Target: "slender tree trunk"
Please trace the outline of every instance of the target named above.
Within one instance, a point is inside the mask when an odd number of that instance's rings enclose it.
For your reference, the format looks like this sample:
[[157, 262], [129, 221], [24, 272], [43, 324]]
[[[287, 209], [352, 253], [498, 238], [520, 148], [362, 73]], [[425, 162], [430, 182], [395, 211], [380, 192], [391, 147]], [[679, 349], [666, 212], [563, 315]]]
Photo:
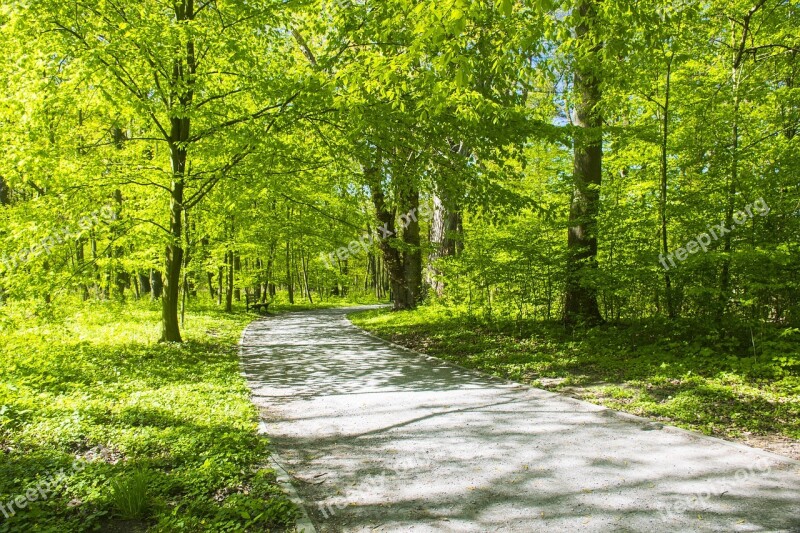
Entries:
[[276, 294], [276, 288], [273, 282], [274, 276], [274, 262], [276, 242], [271, 243], [269, 258], [267, 262], [266, 285], [265, 298], [265, 302], [267, 297], [274, 298]]
[[564, 320], [570, 324], [579, 322], [598, 323], [602, 321], [597, 300], [597, 290], [594, 284], [594, 274], [597, 269], [597, 223], [602, 172], [602, 116], [598, 107], [601, 99], [600, 80], [596, 70], [600, 55], [601, 46], [598, 42], [593, 27], [597, 22], [595, 0], [581, 0], [577, 7], [581, 20], [576, 29], [577, 40], [587, 42], [591, 49], [586, 56], [577, 58], [574, 79], [574, 89], [578, 96], [573, 120], [579, 129], [574, 139], [574, 186], [569, 219], [566, 293], [565, 297]]
[[[238, 252], [235, 252], [233, 258], [234, 269], [236, 276], [236, 278], [240, 278], [240, 274], [242, 269], [241, 264], [241, 258]], [[241, 302], [241, 288], [237, 286], [234, 289], [234, 297], [237, 302]]]
[[234, 289], [235, 282], [234, 259], [234, 252], [229, 250], [226, 254], [227, 278], [225, 309], [226, 312], [232, 312], [232, 308]]
[[100, 300], [105, 299], [105, 295], [104, 290], [101, 284], [101, 277], [99, 269], [97, 265], [98, 258], [97, 243], [94, 231], [89, 231], [90, 244], [90, 248], [92, 256], [92, 272], [94, 280], [94, 286], [95, 298]]
[[301, 250], [301, 260], [303, 277], [304, 281], [305, 291], [309, 301], [309, 303], [313, 305], [313, 300], [311, 292], [309, 285], [308, 266], [308, 261], [303, 252]]
[[214, 286], [214, 276], [212, 272], [207, 272], [207, 277], [209, 292], [210, 297], [213, 302], [214, 298], [215, 300], [216, 294]]
[[[668, 237], [667, 198], [668, 192], [668, 151], [669, 129], [670, 97], [672, 65], [674, 54], [668, 58], [665, 85], [665, 96], [663, 108], [662, 127], [661, 158], [660, 208], [661, 238], [662, 254], [666, 258], [669, 254]], [[667, 313], [669, 318], [675, 318], [676, 314], [673, 300], [671, 276], [667, 270], [664, 274]]]
[[[80, 236], [76, 241], [76, 259], [78, 270], [85, 274], [84, 270], [86, 266], [85, 251], [85, 245], [86, 241], [85, 236]], [[87, 302], [90, 296], [88, 284], [84, 282], [81, 284], [82, 300]]]
[[[740, 55], [734, 57], [731, 75], [732, 87], [733, 113], [731, 131], [731, 163], [727, 195], [727, 202], [725, 216], [725, 228], [732, 228], [738, 177], [739, 116], [740, 102], [739, 87], [741, 72], [740, 67], [744, 57]], [[719, 285], [720, 292], [716, 310], [716, 320], [721, 320], [727, 308], [730, 288], [730, 259], [729, 255], [732, 249], [731, 233], [727, 233], [723, 238], [723, 250], [725, 255], [722, 260]], [[746, 42], [748, 22], [743, 31], [742, 42]], [[732, 21], [732, 27], [735, 31], [736, 25]]]
[[[746, 58], [745, 50], [751, 33], [750, 25], [753, 17], [765, 4], [767, 0], [761, 0], [750, 9], [741, 23], [731, 20], [732, 49], [734, 50], [732, 64], [731, 79], [733, 107], [731, 133], [731, 161], [725, 220], [726, 228], [732, 228], [734, 223], [735, 202], [738, 184], [739, 140], [740, 87], [743, 65]], [[721, 320], [727, 308], [730, 295], [730, 254], [732, 250], [732, 237], [730, 232], [723, 237], [723, 250], [725, 254], [723, 258], [720, 277], [720, 293], [716, 313], [717, 320]], [[742, 28], [740, 38], [736, 40], [736, 32], [738, 27]]]
[[293, 278], [291, 264], [291, 244], [289, 240], [287, 240], [285, 257], [286, 263], [286, 277], [287, 287], [288, 293], [289, 303], [293, 305], [294, 303], [294, 291]]
[[[220, 306], [222, 305], [222, 301], [224, 289], [225, 267], [221, 265], [218, 269], [218, 282], [217, 301], [217, 305]], [[225, 264], [227, 261], [227, 251], [225, 254]]]

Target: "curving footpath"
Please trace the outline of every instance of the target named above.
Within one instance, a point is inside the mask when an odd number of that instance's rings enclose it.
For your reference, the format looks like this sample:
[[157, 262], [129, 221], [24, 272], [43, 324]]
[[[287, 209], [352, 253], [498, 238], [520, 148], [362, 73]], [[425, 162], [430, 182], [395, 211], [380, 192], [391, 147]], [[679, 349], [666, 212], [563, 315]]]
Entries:
[[346, 320], [347, 308], [287, 314], [255, 321], [244, 334], [241, 347], [242, 366], [279, 462], [288, 474], [318, 532], [617, 532], [775, 531], [800, 532], [800, 463], [758, 450], [664, 426], [556, 394], [498, 380], [392, 345], [362, 332]]

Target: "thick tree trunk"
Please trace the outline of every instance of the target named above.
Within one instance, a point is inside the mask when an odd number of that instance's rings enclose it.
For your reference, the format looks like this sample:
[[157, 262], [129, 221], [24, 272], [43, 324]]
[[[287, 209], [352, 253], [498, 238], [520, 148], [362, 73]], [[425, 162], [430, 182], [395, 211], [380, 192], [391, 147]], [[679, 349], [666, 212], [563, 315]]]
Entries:
[[184, 177], [186, 158], [186, 151], [176, 146], [173, 150], [173, 171], [174, 179], [171, 186], [170, 217], [170, 223], [169, 227], [171, 240], [166, 249], [165, 276], [164, 296], [162, 300], [162, 331], [161, 342], [182, 342], [178, 318], [178, 309], [180, 297], [180, 285], [183, 260], [182, 236]]
[[6, 206], [11, 204], [11, 198], [10, 189], [7, 183], [4, 178], [0, 175], [0, 206]]
[[[196, 64], [193, 41], [189, 40], [182, 57], [174, 59], [171, 83], [171, 90], [175, 99], [173, 111], [181, 110], [170, 118], [169, 142], [172, 173], [172, 181], [170, 189], [170, 222], [169, 226], [170, 240], [166, 251], [164, 296], [162, 300], [162, 342], [182, 342], [178, 317], [181, 278], [184, 251], [182, 247], [184, 204], [184, 192], [188, 157], [187, 146], [189, 142], [191, 124], [188, 112], [193, 100], [193, 89]], [[173, 4], [177, 21], [190, 21], [194, 19], [194, 0], [186, 0], [184, 2]]]
[[[446, 257], [453, 257], [459, 254], [463, 245], [463, 217], [457, 203], [445, 186], [439, 186], [437, 191], [433, 196], [433, 215], [430, 223], [429, 238], [432, 248], [428, 258], [428, 267], [426, 273], [426, 281], [438, 297], [443, 297], [445, 285], [441, 273], [436, 264], [439, 259]], [[465, 160], [470, 156], [470, 151], [463, 142], [457, 143], [449, 140], [451, 154], [459, 156]]]
[[405, 274], [406, 274], [404, 262], [400, 251], [392, 245], [396, 231], [395, 224], [395, 213], [386, 206], [385, 196], [381, 188], [377, 167], [364, 170], [371, 189], [373, 203], [381, 232], [387, 232], [389, 236], [380, 239], [379, 246], [382, 252], [389, 279], [389, 283], [394, 309], [399, 310], [406, 309], [411, 307], [407, 297]]
[[446, 257], [453, 257], [460, 253], [463, 240], [458, 237], [463, 231], [463, 224], [461, 212], [456, 209], [448, 208], [446, 199], [442, 199], [439, 195], [433, 195], [433, 214], [430, 226], [430, 241], [432, 249], [429, 255], [428, 266], [426, 274], [426, 281], [438, 297], [442, 297], [444, 292], [444, 282], [441, 278], [441, 271], [437, 268], [436, 263], [439, 259]]
[[581, 21], [576, 29], [577, 39], [589, 42], [591, 49], [587, 56], [577, 59], [574, 80], [574, 89], [578, 96], [573, 122], [581, 129], [576, 134], [574, 142], [574, 186], [569, 219], [566, 292], [565, 296], [564, 321], [570, 324], [579, 322], [598, 323], [602, 321], [597, 300], [597, 291], [593, 284], [594, 275], [597, 269], [597, 223], [602, 172], [602, 116], [598, 107], [601, 99], [600, 80], [595, 71], [600, 49], [592, 27], [596, 22], [595, 0], [582, 0], [578, 7]]
[[424, 294], [422, 288], [423, 284], [422, 267], [422, 254], [421, 247], [420, 226], [417, 214], [419, 209], [419, 191], [414, 187], [405, 194], [404, 210], [405, 214], [401, 222], [404, 226], [402, 237], [406, 250], [403, 254], [403, 259], [406, 296], [405, 297], [407, 305], [412, 308], [422, 302]]
[[151, 268], [150, 275], [151, 297], [152, 301], [162, 297], [163, 291], [163, 280], [161, 272]]

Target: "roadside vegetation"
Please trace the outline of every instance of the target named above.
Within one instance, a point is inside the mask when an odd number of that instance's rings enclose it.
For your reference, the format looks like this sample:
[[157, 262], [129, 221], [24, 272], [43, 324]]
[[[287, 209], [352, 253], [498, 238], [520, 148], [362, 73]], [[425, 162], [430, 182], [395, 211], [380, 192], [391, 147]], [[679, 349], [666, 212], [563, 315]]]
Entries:
[[500, 377], [575, 396], [604, 406], [732, 440], [737, 440], [800, 460], [800, 331], [791, 328], [753, 327], [740, 323], [717, 326], [690, 321], [646, 320], [609, 324], [587, 329], [564, 327], [563, 323], [473, 316], [464, 309], [429, 306], [413, 311], [394, 312], [379, 310], [357, 313], [349, 316], [356, 325], [406, 347]]
[[8, 515], [0, 514], [0, 532], [131, 531], [283, 531], [294, 521], [295, 509], [276, 486], [274, 474], [267, 466], [268, 440], [257, 434], [257, 414], [238, 364], [238, 342], [242, 329], [256, 316], [240, 312], [229, 315], [209, 306], [186, 312], [185, 344], [157, 344], [160, 316], [158, 303], [142, 302], [117, 303], [93, 301], [62, 306], [15, 303], [4, 306], [0, 318], [0, 502]]

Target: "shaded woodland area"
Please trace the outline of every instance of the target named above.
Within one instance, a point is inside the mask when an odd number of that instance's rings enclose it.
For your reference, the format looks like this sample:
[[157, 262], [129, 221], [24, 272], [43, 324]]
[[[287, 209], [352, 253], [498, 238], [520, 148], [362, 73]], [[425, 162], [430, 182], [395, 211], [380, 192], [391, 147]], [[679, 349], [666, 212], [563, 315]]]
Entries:
[[[754, 320], [796, 326], [798, 299], [798, 73], [797, 4], [789, 1], [684, 3], [574, 2], [449, 2], [223, 3], [186, 1], [174, 3], [10, 3], [2, 9], [4, 93], [0, 134], [6, 149], [0, 168], [4, 300], [53, 300], [69, 294], [88, 299], [160, 298], [163, 303], [162, 340], [179, 341], [181, 310], [201, 295], [229, 310], [238, 301], [308, 301], [358, 295], [390, 296], [400, 310], [434, 298], [486, 312], [588, 324], [656, 316]], [[698, 253], [697, 245], [679, 262], [664, 260], [717, 223], [730, 229]], [[759, 200], [769, 209], [740, 220], [739, 213]], [[366, 233], [365, 246], [351, 246]], [[97, 217], [99, 206], [113, 216]]]

